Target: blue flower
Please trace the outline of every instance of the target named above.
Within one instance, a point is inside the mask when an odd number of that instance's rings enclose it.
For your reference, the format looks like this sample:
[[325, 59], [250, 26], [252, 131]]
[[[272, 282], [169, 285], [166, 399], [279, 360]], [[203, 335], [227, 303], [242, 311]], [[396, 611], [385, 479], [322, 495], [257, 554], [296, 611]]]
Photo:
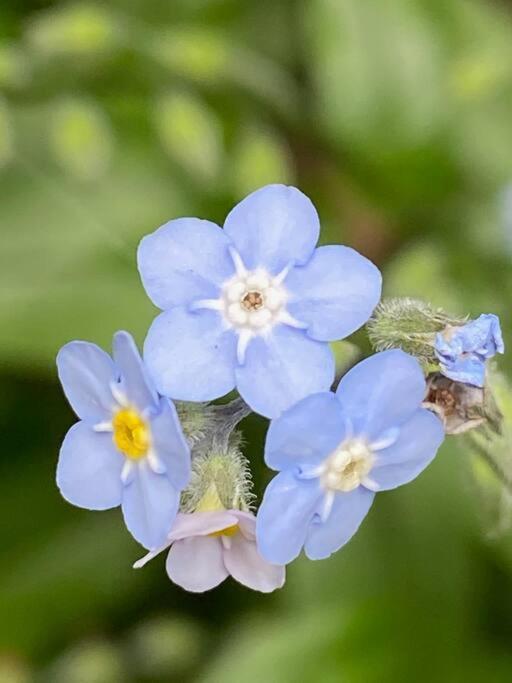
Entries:
[[392, 489], [412, 480], [431, 462], [444, 438], [444, 432], [440, 419], [421, 407], [426, 388], [422, 370], [414, 358], [399, 350], [390, 350], [374, 355], [357, 365], [341, 380], [336, 393], [324, 392], [309, 396], [285, 412], [271, 423], [266, 440], [265, 459], [268, 466], [280, 472], [267, 487], [257, 518], [257, 538], [260, 552], [267, 561], [277, 564], [288, 564], [299, 554], [303, 545], [310, 560], [326, 558], [350, 540], [367, 514], [377, 491]]
[[127, 332], [119, 332], [114, 336], [113, 359], [94, 344], [78, 341], [71, 342], [61, 349], [57, 358], [59, 377], [70, 405], [81, 420], [68, 431], [62, 446], [57, 471], [57, 483], [64, 498], [73, 504], [87, 509], [102, 510], [121, 506], [126, 525], [135, 539], [148, 549], [155, 548], [164, 542], [177, 514], [181, 490], [187, 485], [190, 475], [190, 454], [173, 404], [166, 398], [159, 397], [149, 379], [132, 337]]
[[440, 362], [442, 374], [454, 381], [472, 385], [478, 387], [485, 387], [486, 361], [497, 353], [504, 353], [504, 344], [498, 315], [486, 314], [464, 325], [456, 327], [450, 325], [444, 332], [437, 334], [435, 347], [437, 356]]
[[348, 336], [367, 321], [380, 298], [382, 277], [374, 265], [355, 251], [343, 246], [325, 246], [315, 249], [320, 227], [317, 212], [309, 199], [296, 188], [272, 184], [249, 195], [230, 212], [222, 229], [209, 221], [190, 218], [172, 220], [141, 241], [138, 257], [139, 268], [145, 289], [154, 303], [164, 311], [153, 323], [145, 343], [145, 360], [159, 392], [172, 398], [193, 401], [208, 401], [222, 396], [236, 388], [253, 410], [270, 418], [309, 394], [329, 389], [334, 379], [334, 360], [327, 342]]

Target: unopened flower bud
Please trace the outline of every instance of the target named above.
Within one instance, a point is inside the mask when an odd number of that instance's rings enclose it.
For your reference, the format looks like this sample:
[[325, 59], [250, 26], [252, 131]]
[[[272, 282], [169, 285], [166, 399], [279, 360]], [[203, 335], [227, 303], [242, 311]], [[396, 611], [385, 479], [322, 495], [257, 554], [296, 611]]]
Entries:
[[407, 298], [396, 298], [383, 301], [377, 308], [367, 325], [367, 329], [371, 344], [376, 351], [398, 348], [416, 357], [425, 368], [438, 363], [435, 348], [436, 336], [450, 325], [462, 325], [465, 321], [450, 316], [440, 309], [436, 309], [423, 301]]
[[182, 497], [181, 512], [209, 511], [227, 509], [250, 510], [253, 498], [252, 489], [252, 480], [247, 459], [243, 455], [239, 448], [239, 440], [236, 432], [229, 445], [224, 449], [218, 449], [214, 445], [208, 450], [193, 459], [191, 480]]

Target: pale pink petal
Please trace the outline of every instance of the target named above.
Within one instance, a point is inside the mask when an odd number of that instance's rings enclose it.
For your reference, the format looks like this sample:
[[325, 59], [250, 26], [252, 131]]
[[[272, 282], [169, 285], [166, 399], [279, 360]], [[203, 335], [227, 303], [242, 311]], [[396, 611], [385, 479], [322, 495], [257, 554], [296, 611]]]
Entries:
[[231, 576], [240, 583], [254, 590], [267, 593], [283, 586], [285, 581], [285, 567], [270, 564], [261, 557], [257, 550], [256, 543], [245, 538], [243, 534], [239, 533], [230, 538], [230, 547], [224, 549], [224, 563]]
[[230, 510], [231, 514], [237, 517], [238, 523], [243, 535], [249, 540], [254, 541], [256, 537], [256, 518], [254, 513], [237, 510]]
[[195, 536], [205, 536], [237, 524], [238, 520], [234, 514], [228, 511], [222, 510], [223, 511], [205, 512], [183, 513], [178, 514], [168, 536], [169, 541], [175, 541]]
[[[234, 525], [238, 523], [237, 511], [216, 511], [214, 512], [178, 513], [174, 523], [168, 536], [168, 540], [163, 544], [149, 552], [143, 557], [134, 563], [133, 568], [137, 569], [141, 568], [159, 554], [168, 548], [173, 542], [190, 537], [201, 536], [206, 536]], [[252, 529], [255, 524], [255, 519], [253, 515], [248, 515], [254, 520], [250, 528]]]
[[169, 576], [172, 581], [186, 590], [193, 592], [204, 592], [217, 586], [228, 576], [228, 572], [224, 564], [222, 544], [220, 537], [198, 536], [177, 541], [171, 546], [166, 563], [166, 569]]

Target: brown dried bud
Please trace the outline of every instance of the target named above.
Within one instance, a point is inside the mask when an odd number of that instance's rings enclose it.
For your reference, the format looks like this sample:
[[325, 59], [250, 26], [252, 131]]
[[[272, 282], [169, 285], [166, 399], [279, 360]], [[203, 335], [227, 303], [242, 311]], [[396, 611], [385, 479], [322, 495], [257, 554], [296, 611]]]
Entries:
[[486, 390], [481, 388], [453, 381], [440, 373], [432, 373], [427, 379], [427, 393], [423, 406], [438, 415], [443, 422], [447, 434], [457, 435], [482, 426], [487, 420], [486, 409]]

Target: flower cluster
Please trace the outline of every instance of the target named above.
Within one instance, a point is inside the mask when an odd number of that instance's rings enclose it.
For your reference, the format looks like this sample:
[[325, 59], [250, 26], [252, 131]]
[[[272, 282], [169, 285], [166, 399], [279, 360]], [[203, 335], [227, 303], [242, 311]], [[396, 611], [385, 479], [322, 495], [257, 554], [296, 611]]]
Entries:
[[[114, 335], [113, 358], [92, 343], [74, 341], [61, 348], [56, 362], [64, 392], [80, 421], [70, 429], [63, 442], [57, 470], [57, 483], [65, 499], [77, 506], [100, 511], [120, 505], [128, 531], [150, 552], [133, 566], [138, 567], [168, 548], [166, 567], [170, 580], [189, 591], [211, 590], [229, 576], [253, 589], [268, 593], [285, 584], [285, 567], [303, 550], [310, 559], [326, 558], [350, 540], [368, 512], [376, 494], [410, 482], [433, 460], [450, 426], [438, 376], [462, 386], [484, 387], [487, 360], [504, 348], [497, 317], [488, 315], [466, 324], [408, 299], [404, 305], [380, 306], [381, 276], [375, 265], [351, 248], [335, 245], [316, 247], [321, 225], [311, 200], [295, 188], [272, 184], [251, 194], [232, 210], [222, 228], [209, 221], [192, 218], [172, 220], [141, 241], [137, 263], [148, 298], [162, 311], [148, 330], [142, 359], [130, 334], [122, 331]], [[242, 452], [238, 423], [251, 411], [270, 419], [263, 460], [278, 473], [268, 486], [257, 514], [249, 464]], [[377, 352], [342, 376], [334, 393], [335, 367], [329, 342], [344, 339], [367, 323]], [[229, 403], [208, 404], [236, 389], [240, 396]]]

